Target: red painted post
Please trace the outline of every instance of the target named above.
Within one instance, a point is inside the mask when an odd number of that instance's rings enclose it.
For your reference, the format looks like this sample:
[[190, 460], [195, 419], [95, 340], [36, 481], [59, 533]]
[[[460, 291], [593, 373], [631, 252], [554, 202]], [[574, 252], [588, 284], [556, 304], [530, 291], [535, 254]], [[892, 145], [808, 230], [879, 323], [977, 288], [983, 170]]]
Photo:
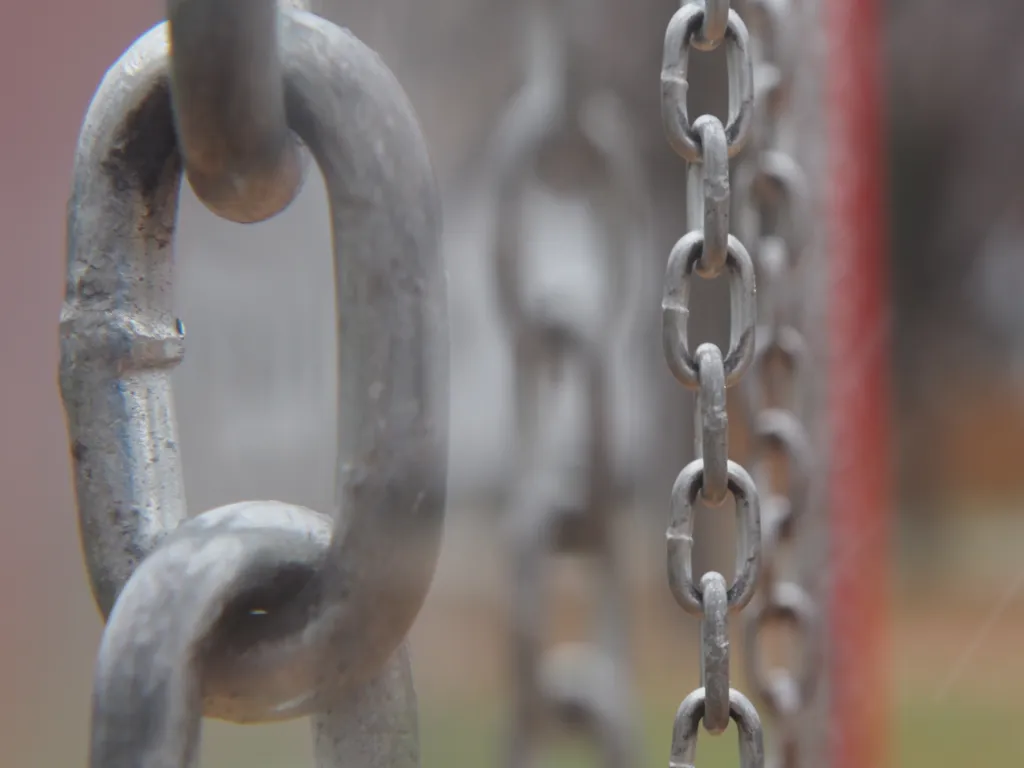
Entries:
[[828, 0], [824, 3], [828, 60], [826, 98], [829, 159], [830, 228], [828, 234], [828, 268], [830, 272], [830, 348], [828, 405], [832, 438], [830, 500], [831, 559], [834, 577], [829, 603], [831, 652], [831, 768], [883, 768], [888, 762], [889, 699], [888, 594], [891, 588], [888, 537], [892, 511], [889, 419], [889, 313], [883, 193], [885, 157], [882, 136], [882, 26], [880, 0]]

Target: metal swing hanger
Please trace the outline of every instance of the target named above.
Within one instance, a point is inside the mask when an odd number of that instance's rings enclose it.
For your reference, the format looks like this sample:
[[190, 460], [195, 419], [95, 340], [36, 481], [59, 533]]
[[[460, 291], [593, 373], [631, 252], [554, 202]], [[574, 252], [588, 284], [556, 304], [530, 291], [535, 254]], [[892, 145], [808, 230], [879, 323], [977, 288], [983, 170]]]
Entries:
[[[378, 57], [349, 33], [314, 15], [253, 0], [182, 0], [168, 5], [173, 25], [202, 5], [222, 20], [245, 7], [254, 41], [276, 40], [276, 64], [253, 69], [235, 66], [230, 77], [246, 96], [215, 118], [216, 104], [187, 90], [200, 81], [193, 70], [178, 83], [174, 51], [189, 50], [188, 33], [207, 34], [190, 22], [174, 30], [162, 23], [140, 38], [107, 73], [87, 112], [79, 139], [68, 219], [68, 275], [61, 321], [61, 385], [73, 457], [81, 535], [93, 593], [107, 622], [95, 670], [90, 767], [94, 768], [187, 768], [196, 764], [201, 716], [251, 723], [313, 715], [316, 766], [417, 766], [417, 712], [404, 640], [429, 587], [438, 555], [446, 497], [448, 349], [446, 279], [439, 253], [439, 197], [421, 130], [403, 91]], [[173, 245], [178, 192], [184, 163], [214, 208], [244, 220], [262, 198], [268, 216], [294, 195], [296, 146], [291, 129], [305, 142], [323, 173], [331, 206], [339, 347], [337, 505], [328, 515], [276, 501], [242, 502], [187, 518], [169, 375], [184, 355], [184, 326], [172, 311]], [[213, 174], [205, 150], [231, 141], [237, 128], [250, 140]], [[244, 104], [270, 110], [266, 125], [239, 126]], [[220, 196], [224, 180], [241, 179], [233, 196]], [[199, 58], [213, 66], [221, 53]]]

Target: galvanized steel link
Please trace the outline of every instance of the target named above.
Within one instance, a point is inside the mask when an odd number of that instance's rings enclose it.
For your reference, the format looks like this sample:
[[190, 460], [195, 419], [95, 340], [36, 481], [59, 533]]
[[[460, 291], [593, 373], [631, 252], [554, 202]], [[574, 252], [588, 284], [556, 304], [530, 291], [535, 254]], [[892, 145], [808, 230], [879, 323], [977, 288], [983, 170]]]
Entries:
[[[686, 3], [678, 10], [669, 23], [665, 39], [661, 73], [662, 113], [666, 134], [672, 148], [689, 163], [700, 163], [702, 158], [701, 138], [689, 121], [687, 101], [690, 47], [697, 47], [696, 42], [704, 22], [705, 12], [703, 5]], [[746, 26], [738, 14], [730, 9], [724, 38], [729, 72], [729, 107], [725, 130], [730, 158], [738, 155], [749, 137], [753, 104], [753, 84], [752, 65], [748, 48], [749, 36]]]
[[[284, 81], [278, 41], [278, 0], [167, 0], [166, 7], [172, 50], [172, 98], [177, 136], [191, 186], [198, 196], [215, 214], [246, 224], [275, 216], [291, 202], [301, 187], [305, 165], [300, 144], [286, 122]], [[302, 7], [309, 3], [290, 3]]]
[[[697, 389], [700, 385], [697, 362], [690, 350], [688, 334], [690, 313], [689, 298], [694, 275], [703, 251], [704, 235], [702, 231], [692, 231], [679, 240], [670, 254], [666, 269], [662, 302], [662, 323], [663, 349], [670, 369], [678, 381], [688, 388]], [[723, 363], [727, 387], [735, 386], [752, 362], [755, 347], [756, 291], [754, 268], [750, 256], [738, 239], [729, 235], [725, 266], [729, 281], [730, 299], [730, 344]]]
[[701, 256], [696, 270], [702, 277], [711, 278], [716, 277], [726, 264], [730, 225], [730, 196], [728, 142], [724, 127], [719, 119], [710, 115], [703, 115], [695, 121], [694, 130], [701, 140], [702, 152], [702, 163], [689, 163], [687, 183], [687, 209], [688, 225], [691, 230], [704, 230], [704, 239]]
[[[679, 474], [672, 489], [672, 510], [670, 524], [666, 534], [668, 554], [667, 562], [669, 585], [676, 602], [689, 613], [702, 615], [702, 590], [695, 582], [692, 569], [693, 531], [695, 516], [695, 503], [699, 494], [704, 472], [703, 461], [699, 459], [687, 465]], [[728, 461], [728, 488], [735, 501], [737, 526], [736, 572], [728, 591], [728, 605], [731, 611], [738, 611], [745, 607], [753, 597], [759, 575], [761, 555], [761, 524], [758, 494], [754, 481], [741, 465]]]
[[730, 719], [730, 664], [728, 622], [728, 589], [724, 576], [716, 572], [708, 572], [701, 578], [702, 610], [701, 635], [701, 685], [705, 691], [704, 725], [708, 732], [716, 735], [722, 733], [728, 726]]
[[[308, 13], [287, 11], [278, 21], [288, 122], [306, 141], [322, 170], [332, 208], [339, 323], [339, 402], [338, 505], [330, 517], [280, 502], [247, 502], [187, 518], [170, 387], [170, 372], [184, 354], [184, 326], [172, 311], [173, 239], [181, 165], [172, 113], [167, 25], [160, 24], [138, 40], [108, 72], [89, 107], [79, 141], [69, 213], [67, 294], [61, 315], [61, 386], [72, 450], [81, 531], [91, 583], [102, 613], [113, 610], [101, 648], [94, 705], [93, 766], [189, 765], [200, 714], [243, 722], [268, 721], [319, 712], [318, 754], [324, 768], [347, 756], [364, 765], [416, 765], [416, 757], [400, 731], [366, 742], [386, 720], [416, 722], [408, 676], [385, 672], [403, 664], [401, 645], [431, 582], [443, 525], [447, 460], [447, 309], [445, 275], [439, 256], [439, 199], [424, 140], [405, 94], [376, 55], [345, 31]], [[159, 718], [156, 732], [132, 727], [139, 717]], [[338, 722], [339, 711], [361, 713], [362, 720]], [[167, 632], [140, 632], [154, 621], [169, 625]], [[351, 288], [368, 281], [378, 286], [370, 295]], [[150, 665], [118, 666], [136, 656]]]
[[728, 493], [728, 420], [725, 373], [721, 350], [715, 344], [705, 343], [698, 347], [696, 355], [699, 385], [694, 416], [695, 448], [696, 457], [702, 461], [704, 472], [701, 485], [701, 494], [706, 503], [716, 507], [724, 501]]
[[[740, 730], [740, 757], [743, 768], [762, 768], [764, 759], [760, 722], [754, 706], [729, 684], [728, 612], [741, 610], [752, 600], [760, 578], [762, 535], [758, 489], [745, 468], [728, 459], [726, 388], [739, 384], [757, 352], [757, 296], [754, 264], [740, 240], [730, 233], [729, 158], [739, 155], [748, 139], [753, 103], [752, 69], [746, 26], [727, 1], [685, 2], [670, 22], [666, 32], [661, 80], [663, 121], [670, 146], [689, 163], [687, 186], [688, 233], [674, 246], [667, 263], [662, 302], [662, 346], [669, 369], [682, 386], [697, 390], [695, 409], [696, 459], [684, 468], [673, 485], [671, 519], [666, 533], [668, 582], [674, 598], [684, 610], [702, 616], [701, 687], [685, 699], [676, 716], [670, 764], [674, 768], [693, 768], [699, 721], [712, 735], [724, 732], [732, 716]], [[727, 587], [724, 576], [714, 572], [703, 575], [699, 587], [695, 582], [692, 564], [695, 505], [699, 495], [710, 505], [720, 505], [730, 492], [734, 498], [737, 520], [736, 563], [733, 584]], [[690, 49], [713, 50], [725, 40], [729, 77], [729, 112], [726, 124], [707, 114], [690, 124], [686, 102]], [[728, 277], [730, 298], [730, 342], [725, 355], [715, 344], [703, 343], [691, 354], [689, 341], [690, 291], [694, 273], [710, 280], [725, 271]]]
[[[705, 715], [706, 691], [700, 687], [685, 698], [678, 708], [674, 723], [669, 768], [695, 768], [699, 723]], [[764, 752], [763, 737], [760, 719], [755, 708], [743, 694], [734, 689], [729, 691], [730, 716], [737, 726], [739, 749], [739, 768], [761, 768], [764, 764]]]

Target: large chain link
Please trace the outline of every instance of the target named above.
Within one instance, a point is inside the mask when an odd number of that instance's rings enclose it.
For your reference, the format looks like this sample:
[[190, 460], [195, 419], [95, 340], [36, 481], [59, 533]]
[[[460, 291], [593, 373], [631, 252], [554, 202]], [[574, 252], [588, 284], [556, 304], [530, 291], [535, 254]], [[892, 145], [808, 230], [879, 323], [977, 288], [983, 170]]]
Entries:
[[[670, 525], [667, 531], [669, 587], [682, 609], [701, 618], [701, 687], [689, 695], [677, 710], [670, 754], [671, 768], [693, 768], [700, 721], [709, 733], [722, 734], [731, 720], [737, 722], [741, 768], [762, 768], [765, 759], [760, 717], [748, 698], [731, 687], [727, 616], [749, 605], [760, 580], [762, 539], [759, 494], [754, 482], [743, 466], [729, 460], [726, 389], [739, 383], [755, 359], [756, 294], [754, 265], [743, 243], [730, 233], [731, 191], [729, 161], [743, 150], [753, 121], [753, 72], [747, 25], [726, 0], [684, 3], [670, 21], [666, 32], [661, 76], [663, 121], [670, 145], [688, 164], [688, 224], [691, 231], [674, 246], [668, 260], [662, 305], [664, 353], [671, 372], [683, 386], [696, 391], [695, 426], [697, 458], [683, 469], [672, 488]], [[710, 506], [722, 505], [731, 494], [735, 504], [737, 523], [736, 566], [731, 585], [720, 572], [708, 572], [696, 583], [692, 565], [694, 519], [698, 497]], [[693, 352], [688, 335], [689, 301], [694, 275], [710, 280], [725, 273], [729, 284], [731, 316], [730, 341], [726, 352], [713, 343], [700, 344]], [[689, 61], [692, 51], [710, 51], [724, 45], [729, 73], [728, 116], [725, 122], [706, 114], [691, 122], [687, 104]]]
[[[747, 671], [775, 727], [772, 762], [776, 768], [796, 768], [807, 764], [799, 752], [800, 723], [814, 695], [822, 663], [821, 633], [818, 609], [812, 599], [786, 567], [786, 548], [793, 547], [810, 509], [812, 459], [808, 432], [801, 418], [801, 403], [807, 376], [798, 269], [808, 247], [806, 185], [804, 174], [792, 154], [793, 130], [789, 120], [797, 57], [792, 0], [744, 0], [744, 7], [751, 22], [756, 101], [754, 141], [742, 161], [742, 230], [752, 245], [760, 290], [760, 321], [754, 367], [744, 399], [754, 438], [755, 474], [763, 498], [764, 550], [760, 596], [747, 624], [744, 645]], [[799, 667], [769, 669], [764, 660], [766, 629], [775, 622], [791, 626], [799, 647]]]
[[[638, 285], [638, 268], [629, 251], [645, 233], [644, 187], [624, 111], [613, 98], [590, 83], [569, 36], [574, 16], [568, 0], [540, 0], [527, 5], [533, 45], [528, 60], [534, 67], [524, 87], [499, 125], [494, 150], [497, 166], [497, 215], [493, 251], [499, 311], [513, 351], [517, 466], [505, 511], [514, 576], [511, 617], [513, 709], [507, 763], [512, 768], [536, 764], [543, 736], [554, 726], [583, 732], [606, 768], [625, 768], [635, 762], [630, 715], [624, 582], [613, 516], [618, 501], [612, 454], [609, 392], [611, 356], [630, 319]], [[531, 184], [539, 183], [557, 192], [585, 200], [602, 236], [599, 268], [607, 272], [609, 299], [602, 306], [600, 329], [588, 329], [564, 311], [565, 302], [531, 300], [524, 277], [524, 201]], [[545, 648], [545, 568], [555, 554], [585, 555], [590, 561], [598, 615], [594, 640]], [[586, 417], [577, 447], [587, 446], [580, 461], [567, 464], [555, 451], [553, 409], [544, 402], [568, 371], [579, 374]]]
[[[278, 8], [274, 0], [170, 0], [166, 23], [143, 35], [106, 74], [90, 105], [79, 137], [68, 220], [68, 273], [61, 323], [61, 386], [72, 450], [81, 534], [93, 593], [107, 621], [95, 670], [90, 767], [94, 768], [190, 768], [196, 764], [201, 716], [256, 723], [313, 715], [316, 766], [417, 767], [417, 714], [405, 638], [431, 584], [443, 526], [447, 465], [448, 337], [445, 275], [439, 255], [439, 198], [422, 133], [406, 96], [379, 58], [349, 33], [307, 12]], [[234, 504], [188, 518], [169, 375], [184, 355], [184, 326], [174, 313], [172, 248], [182, 167], [212, 210], [242, 221], [272, 215], [293, 197], [302, 174], [292, 130], [308, 146], [323, 174], [331, 207], [339, 352], [337, 503], [329, 515], [273, 500]]]

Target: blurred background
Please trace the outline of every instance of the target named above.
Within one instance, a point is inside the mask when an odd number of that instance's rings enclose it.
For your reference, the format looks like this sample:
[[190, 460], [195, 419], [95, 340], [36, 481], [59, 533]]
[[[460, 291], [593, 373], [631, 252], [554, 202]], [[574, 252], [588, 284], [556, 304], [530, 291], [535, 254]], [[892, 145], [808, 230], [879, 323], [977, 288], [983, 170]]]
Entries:
[[[885, 0], [883, 26], [892, 392], [890, 431], [894, 474], [888, 603], [887, 690], [876, 691], [880, 701], [891, 701], [892, 765], [957, 766], [977, 756], [1006, 765], [1024, 757], [1024, 593], [1024, 474], [1019, 471], [1024, 442], [1024, 154], [1018, 138], [1024, 127], [1024, 5], [1010, 0], [977, 0], [967, 12], [955, 0]], [[93, 657], [102, 627], [87, 587], [77, 536], [65, 427], [57, 386], [57, 321], [64, 283], [64, 224], [73, 152], [81, 118], [103, 73], [133, 40], [163, 15], [158, 2], [39, 0], [0, 8], [0, 170], [0, 252], [0, 573], [6, 586], [0, 613], [0, 766], [34, 766], [84, 763]], [[402, 82], [422, 120], [444, 197], [453, 347], [450, 500], [445, 545], [434, 586], [411, 636], [421, 707], [424, 766], [493, 765], [500, 755], [507, 652], [507, 563], [500, 555], [501, 498], [510, 477], [511, 359], [495, 308], [489, 249], [494, 186], [486, 151], [500, 115], [524, 80], [519, 4], [486, 0], [323, 0], [318, 9], [377, 49]], [[189, 327], [189, 348], [175, 381], [189, 505], [194, 512], [244, 498], [279, 498], [326, 511], [332, 498], [333, 380], [331, 267], [323, 185], [314, 173], [297, 202], [272, 221], [244, 228], [218, 220], [184, 187], [177, 246], [180, 314]], [[636, 696], [646, 761], [665, 760], [675, 706], [698, 682], [697, 622], [676, 607], [665, 584], [663, 557], [668, 493], [675, 474], [692, 456], [691, 397], [674, 383], [660, 354], [660, 283], [666, 254], [685, 226], [685, 168], [662, 137], [657, 83], [665, 25], [678, 4], [672, 0], [594, 0], [579, 17], [580, 53], [594, 82], [611, 89], [626, 106], [650, 204], [651, 231], [632, 256], [641, 286], [637, 313], [614, 366], [615, 467], [627, 564]], [[530, 245], [539, 278], [589, 313], [599, 289], [587, 261], [592, 224], [578, 205], [538, 198], [532, 205]], [[257, 729], [207, 724], [202, 764], [211, 768], [308, 765], [308, 726], [301, 722]], [[554, 636], [579, 636], [586, 584], [569, 564], [557, 573]], [[724, 112], [725, 74], [721, 56], [695, 58], [691, 114]], [[696, 297], [693, 335], [723, 338], [722, 291], [707, 290]], [[705, 567], [731, 561], [729, 526], [706, 523], [699, 555]], [[701, 766], [735, 765], [735, 740], [703, 738]], [[817, 57], [828, 44], [819, 31], [800, 38]], [[573, 432], [571, 403], [558, 413]]]

